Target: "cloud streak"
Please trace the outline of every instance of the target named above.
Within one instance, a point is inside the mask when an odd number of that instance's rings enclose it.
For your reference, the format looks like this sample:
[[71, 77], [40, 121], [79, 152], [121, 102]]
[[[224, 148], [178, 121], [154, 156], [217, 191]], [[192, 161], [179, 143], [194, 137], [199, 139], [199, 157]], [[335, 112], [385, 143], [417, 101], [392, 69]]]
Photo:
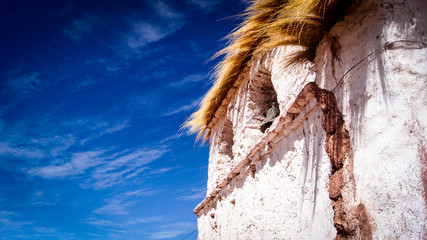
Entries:
[[122, 36], [127, 46], [131, 49], [135, 51], [151, 43], [156, 42], [166, 37], [179, 30], [184, 24], [183, 15], [175, 11], [168, 5], [164, 1], [159, 1], [152, 5], [155, 16], [151, 19], [137, 20], [133, 20], [129, 22], [131, 27], [129, 31]]
[[[46, 166], [23, 169], [29, 176], [37, 176], [48, 179], [66, 178], [72, 176], [84, 174], [88, 171], [90, 176], [82, 183], [82, 187], [89, 188], [93, 188], [97, 190], [104, 189], [124, 182], [128, 182], [138, 177], [141, 173], [149, 168], [144, 166], [163, 156], [168, 150], [162, 148], [156, 149], [141, 148], [132, 150], [127, 150], [123, 152], [115, 152], [111, 150], [105, 150], [89, 151], [77, 153], [73, 153], [70, 159], [63, 161], [59, 164], [55, 161], [51, 164]], [[169, 170], [165, 168], [163, 172]]]
[[173, 87], [181, 87], [188, 84], [193, 83], [195, 83], [206, 79], [210, 76], [207, 74], [203, 74], [199, 73], [197, 74], [193, 74], [188, 76], [177, 82], [173, 82], [168, 86]]
[[1, 143], [0, 144], [0, 157], [1, 155], [8, 156], [12, 156], [20, 158], [22, 157], [25, 158], [41, 158], [45, 156], [44, 152], [38, 149], [31, 148], [25, 147], [12, 147], [8, 145], [11, 144], [7, 142], [3, 142]]
[[25, 97], [30, 95], [34, 93], [42, 91], [46, 84], [46, 82], [42, 80], [41, 76], [40, 78], [41, 73], [36, 71], [35, 71], [23, 74], [13, 77], [9, 78], [9, 79], [5, 84], [5, 90], [9, 90], [16, 93], [22, 97]]
[[110, 220], [93, 217], [88, 218], [87, 222], [91, 225], [100, 227], [104, 227], [109, 228], [109, 227], [118, 228], [122, 228], [140, 224], [150, 223], [163, 221], [164, 218], [159, 216], [156, 216], [152, 217], [134, 218], [130, 220], [120, 221], [112, 221]]
[[38, 176], [49, 179], [54, 178], [62, 178], [75, 175], [80, 174], [86, 171], [87, 169], [98, 165], [105, 161], [105, 158], [99, 157], [106, 151], [87, 151], [89, 152], [73, 153], [70, 161], [63, 164], [55, 165], [50, 165], [42, 167], [27, 169], [26, 173], [32, 176]]
[[111, 160], [95, 169], [91, 177], [86, 184], [96, 189], [104, 189], [124, 182], [129, 181], [135, 178], [144, 171], [149, 168], [143, 166], [158, 159], [169, 150], [160, 148], [156, 149], [152, 149], [140, 148], [123, 154], [112, 160]]
[[[37, 164], [37, 160], [55, 159], [55, 163], [48, 167], [41, 169], [33, 169], [29, 172], [33, 175], [48, 176], [54, 176], [48, 171], [54, 171], [58, 172], [71, 170], [70, 175], [78, 174], [77, 167], [77, 163], [75, 159], [79, 152], [93, 151], [93, 149], [75, 150], [83, 148], [85, 144], [101, 137], [119, 132], [131, 126], [128, 119], [117, 121], [107, 120], [106, 116], [98, 116], [80, 119], [69, 120], [53, 117], [54, 114], [49, 113], [32, 120], [24, 120], [17, 122], [10, 122], [0, 119], [0, 156], [5, 161], [0, 161], [0, 166], [5, 164], [11, 161], [8, 159], [20, 159], [22, 164], [27, 160], [31, 160], [33, 164]], [[68, 150], [72, 147], [74, 147], [73, 151]]]
[[177, 237], [184, 234], [188, 234], [196, 231], [193, 231], [197, 228], [196, 224], [187, 222], [179, 222], [177, 223], [164, 225], [162, 226], [163, 230], [152, 232], [149, 237], [151, 239], [167, 239]]
[[82, 13], [80, 17], [73, 20], [68, 26], [63, 29], [62, 30], [63, 33], [72, 40], [76, 41], [80, 40], [83, 36], [92, 32], [95, 28], [101, 21], [100, 17], [97, 15], [92, 13], [84, 12], [86, 13]]
[[176, 109], [172, 110], [169, 111], [163, 114], [163, 116], [170, 116], [175, 115], [180, 113], [189, 111], [195, 108], [199, 105], [200, 101], [200, 99], [197, 99], [188, 104], [182, 106]]
[[75, 88], [70, 91], [73, 92], [77, 92], [86, 89], [91, 86], [94, 85], [100, 81], [98, 79], [98, 81], [88, 76], [86, 76], [84, 80], [82, 80], [77, 83]]
[[187, 4], [189, 4], [197, 7], [201, 9], [207, 11], [211, 11], [215, 9], [213, 8], [221, 2], [221, 0], [187, 0]]
[[16, 220], [17, 216], [14, 212], [1, 210], [3, 211], [0, 211], [0, 230], [14, 230], [19, 229], [25, 225], [30, 225], [34, 223], [30, 221], [26, 221]]
[[134, 203], [129, 201], [125, 202], [124, 201], [117, 199], [112, 199], [105, 205], [93, 211], [95, 213], [105, 215], [125, 215], [129, 213], [127, 209], [128, 207], [129, 206], [133, 204]]
[[191, 194], [181, 196], [177, 198], [177, 200], [190, 201], [194, 201], [204, 199], [206, 195], [206, 188], [192, 188], [194, 189], [190, 189]]
[[[50, 114], [39, 117], [43, 120], [25, 120], [15, 123], [2, 121], [5, 129], [0, 137], [0, 167], [13, 171], [22, 171], [31, 177], [40, 177], [46, 179], [68, 179], [77, 177], [81, 179], [80, 186], [84, 188], [91, 188], [97, 190], [104, 189], [123, 183], [137, 183], [142, 176], [147, 177], [151, 168], [146, 165], [160, 158], [169, 150], [163, 145], [154, 146], [126, 148], [119, 146], [100, 146], [95, 148], [88, 146], [87, 142], [122, 131], [130, 126], [129, 119], [118, 121], [107, 121], [105, 116], [99, 116], [69, 120], [51, 118]], [[141, 175], [147, 170], [147, 174]], [[166, 172], [167, 168], [161, 171]]]
[[85, 138], [80, 141], [80, 144], [84, 145], [86, 143], [94, 139], [99, 138], [105, 135], [111, 134], [122, 131], [126, 128], [130, 127], [129, 122], [131, 120], [125, 120], [117, 123], [113, 123], [104, 121], [100, 121], [92, 124], [89, 128], [90, 129], [92, 134], [89, 136]]

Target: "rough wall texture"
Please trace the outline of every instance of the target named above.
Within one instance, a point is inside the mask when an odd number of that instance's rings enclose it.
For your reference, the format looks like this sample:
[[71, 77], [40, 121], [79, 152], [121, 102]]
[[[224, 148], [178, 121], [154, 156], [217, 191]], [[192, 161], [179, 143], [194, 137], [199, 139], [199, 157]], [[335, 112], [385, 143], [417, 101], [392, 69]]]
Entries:
[[[373, 228], [373, 239], [421, 239], [426, 237], [426, 206], [423, 194], [425, 191], [421, 175], [425, 164], [421, 146], [426, 146], [427, 126], [427, 54], [426, 35], [427, 31], [426, 10], [427, 5], [422, 1], [365, 1], [349, 16], [335, 26], [330, 32], [330, 38], [323, 41], [318, 49], [316, 61], [317, 76], [316, 82], [321, 87], [334, 92], [338, 108], [343, 114], [344, 120], [348, 127], [352, 150], [352, 159], [345, 164], [345, 175], [354, 177], [354, 186], [345, 186], [342, 193], [346, 209], [352, 209], [363, 203]], [[340, 51], [336, 53], [334, 46], [341, 46]]]
[[[315, 62], [284, 69], [283, 57], [293, 51], [292, 47], [277, 48], [265, 59], [253, 64], [252, 68], [243, 74], [229, 93], [230, 104], [214, 115], [219, 118], [212, 127], [208, 190], [207, 197], [195, 210], [199, 217], [199, 239], [424, 239], [427, 234], [426, 224], [427, 150], [427, 38], [427, 6], [423, 0], [390, 0], [386, 1], [364, 1], [353, 9], [346, 18], [334, 26], [318, 47]], [[280, 104], [281, 114], [264, 134], [258, 129], [272, 100]]]

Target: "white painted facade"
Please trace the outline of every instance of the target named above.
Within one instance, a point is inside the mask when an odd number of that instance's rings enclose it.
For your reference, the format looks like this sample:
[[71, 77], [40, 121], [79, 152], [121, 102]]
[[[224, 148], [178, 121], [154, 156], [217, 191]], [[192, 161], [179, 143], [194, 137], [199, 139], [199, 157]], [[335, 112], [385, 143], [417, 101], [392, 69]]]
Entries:
[[[343, 221], [350, 235], [338, 237], [354, 239], [426, 239], [427, 233], [426, 183], [427, 168], [427, 5], [424, 0], [403, 0], [371, 1], [366, 0], [353, 9], [344, 19], [336, 24], [319, 44], [314, 63], [301, 64], [286, 68], [282, 59], [297, 47], [281, 47], [276, 49], [265, 59], [253, 64], [249, 72], [243, 72], [216, 115], [217, 120], [212, 124], [207, 198], [194, 210], [198, 217], [199, 239], [332, 239], [337, 237], [337, 226]], [[309, 90], [309, 82], [335, 96], [337, 109], [342, 117], [344, 127], [349, 137], [349, 148], [342, 153], [343, 165], [339, 170], [332, 170], [331, 157], [326, 148], [333, 149], [334, 133], [325, 132], [324, 107], [316, 92]], [[262, 133], [259, 128], [271, 100], [277, 96], [281, 114], [266, 132]], [[337, 179], [340, 172], [339, 198], [331, 197], [331, 178]]]

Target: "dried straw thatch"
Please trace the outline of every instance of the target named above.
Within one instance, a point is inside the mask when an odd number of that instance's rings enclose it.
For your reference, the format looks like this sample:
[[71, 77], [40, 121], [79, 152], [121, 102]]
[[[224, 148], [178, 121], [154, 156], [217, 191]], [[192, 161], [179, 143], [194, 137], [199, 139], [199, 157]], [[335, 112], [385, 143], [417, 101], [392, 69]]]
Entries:
[[226, 96], [228, 91], [233, 85], [244, 68], [253, 60], [263, 56], [268, 52], [277, 46], [292, 45], [296, 45], [303, 46], [305, 50], [288, 57], [288, 61], [292, 63], [307, 60], [312, 60], [314, 56], [316, 46], [331, 26], [345, 13], [345, 9], [354, 1], [351, 0], [253, 0], [247, 10], [242, 14], [245, 20], [239, 27], [228, 36], [230, 40], [229, 45], [215, 56], [225, 55], [224, 60], [218, 64], [215, 70], [215, 84], [204, 97], [197, 111], [191, 115], [189, 119], [184, 125], [189, 128], [190, 132], [197, 133], [199, 138], [203, 136], [205, 140], [210, 137], [210, 131], [207, 127]]

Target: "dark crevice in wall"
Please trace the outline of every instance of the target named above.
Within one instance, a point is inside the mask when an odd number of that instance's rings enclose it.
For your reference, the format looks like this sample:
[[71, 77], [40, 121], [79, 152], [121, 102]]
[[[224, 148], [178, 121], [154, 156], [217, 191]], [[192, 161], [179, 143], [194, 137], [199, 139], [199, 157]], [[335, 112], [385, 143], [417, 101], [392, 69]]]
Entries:
[[267, 128], [271, 126], [272, 122], [264, 122], [267, 116], [267, 111], [271, 108], [273, 103], [278, 107], [279, 105], [277, 101], [277, 94], [272, 83], [271, 78], [271, 74], [264, 70], [259, 70], [254, 76], [251, 80], [249, 84], [249, 102], [248, 106], [254, 113], [252, 118], [257, 122], [260, 127], [260, 131], [264, 133]]
[[218, 147], [218, 153], [227, 158], [230, 158], [227, 160], [231, 160], [233, 157], [232, 147], [234, 144], [234, 139], [233, 141], [234, 136], [233, 129], [233, 124], [229, 118], [225, 119], [225, 123], [221, 134], [220, 143]]
[[[317, 84], [314, 88], [316, 97], [323, 112], [323, 126], [326, 133], [326, 140], [325, 149], [330, 159], [332, 167], [329, 185], [329, 198], [333, 201], [332, 204], [334, 212], [334, 225], [337, 230], [337, 235], [335, 239], [372, 239], [372, 228], [367, 211], [363, 203], [358, 204], [357, 207], [350, 207], [346, 205], [346, 202], [342, 195], [343, 188], [348, 184], [352, 184], [353, 191], [355, 191], [352, 156], [351, 152], [349, 131], [346, 128], [344, 120], [342, 115], [337, 107], [336, 99], [333, 93], [319, 88], [318, 89]], [[346, 160], [349, 160], [349, 169], [343, 169]], [[344, 174], [347, 174], [350, 181], [345, 181]]]

